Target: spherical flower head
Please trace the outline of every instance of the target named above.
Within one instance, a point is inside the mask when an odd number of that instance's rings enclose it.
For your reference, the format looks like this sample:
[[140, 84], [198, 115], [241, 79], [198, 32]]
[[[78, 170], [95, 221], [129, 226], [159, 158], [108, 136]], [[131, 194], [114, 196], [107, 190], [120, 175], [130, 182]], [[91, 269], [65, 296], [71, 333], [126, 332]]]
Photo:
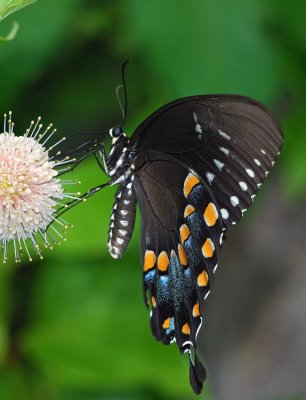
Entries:
[[[3, 262], [7, 261], [8, 246], [11, 241], [14, 246], [15, 260], [20, 262], [20, 255], [24, 249], [31, 261], [30, 252], [26, 240], [30, 242], [34, 248], [36, 253], [41, 257], [39, 245], [36, 239], [38, 233], [44, 246], [51, 247], [50, 239], [45, 232], [52, 222], [57, 220], [55, 216], [58, 209], [59, 202], [66, 196], [56, 168], [61, 163], [51, 160], [49, 154], [50, 148], [46, 149], [45, 144], [56, 130], [50, 132], [51, 124], [41, 134], [42, 126], [39, 118], [36, 123], [32, 122], [30, 127], [23, 136], [16, 136], [14, 132], [14, 125], [11, 120], [10, 112], [8, 124], [4, 115], [4, 128], [0, 136], [0, 240], [3, 250]], [[54, 227], [54, 231], [61, 235]], [[63, 224], [59, 219], [58, 221], [62, 226]]]

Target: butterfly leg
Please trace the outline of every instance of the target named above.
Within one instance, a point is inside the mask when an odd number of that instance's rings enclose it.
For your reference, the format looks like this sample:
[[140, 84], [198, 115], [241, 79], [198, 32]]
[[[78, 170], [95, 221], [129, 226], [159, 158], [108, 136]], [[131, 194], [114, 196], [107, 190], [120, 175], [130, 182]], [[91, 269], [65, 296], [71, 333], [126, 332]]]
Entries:
[[71, 171], [75, 169], [81, 162], [89, 156], [96, 153], [97, 149], [99, 149], [99, 145], [96, 140], [92, 140], [84, 143], [81, 145], [72, 150], [58, 154], [57, 155], [64, 159], [70, 160], [70, 162], [67, 162], [67, 168], [58, 174], [59, 176], [69, 171]]
[[102, 189], [112, 184], [112, 181], [110, 181], [103, 184], [99, 185], [89, 190], [80, 196], [78, 198], [71, 201], [66, 204], [58, 209], [57, 214], [57, 218], [72, 208], [76, 205], [80, 203], [80, 201], [86, 201], [86, 199], [90, 197]]
[[98, 157], [96, 153], [94, 153], [95, 158], [100, 168], [104, 171], [107, 176], [110, 176], [109, 172], [108, 163], [108, 159], [104, 146], [100, 144], [98, 147], [99, 147], [99, 149], [98, 151], [100, 156], [102, 160], [102, 164]]

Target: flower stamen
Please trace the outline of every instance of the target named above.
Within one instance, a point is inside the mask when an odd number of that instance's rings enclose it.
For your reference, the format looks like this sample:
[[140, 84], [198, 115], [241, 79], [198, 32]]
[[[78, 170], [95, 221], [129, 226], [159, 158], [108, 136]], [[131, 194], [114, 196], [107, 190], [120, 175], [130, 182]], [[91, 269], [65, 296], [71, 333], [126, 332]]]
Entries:
[[[47, 149], [45, 145], [55, 133], [57, 129], [50, 130], [54, 126], [50, 123], [44, 131], [40, 116], [36, 122], [32, 121], [29, 127], [22, 136], [16, 136], [14, 132], [14, 124], [12, 120], [12, 111], [4, 115], [3, 133], [0, 133], [0, 242], [3, 253], [3, 262], [7, 262], [9, 242], [13, 241], [13, 249], [15, 261], [20, 262], [24, 248], [30, 262], [32, 259], [30, 251], [26, 241], [29, 240], [36, 254], [42, 259], [42, 254], [36, 236], [44, 247], [50, 248], [61, 240], [66, 240], [63, 234], [51, 224], [56, 221], [64, 232], [70, 225], [62, 219], [57, 219], [56, 214], [59, 207], [65, 206], [65, 198], [79, 200], [79, 193], [65, 193], [63, 185], [78, 184], [76, 180], [66, 180], [62, 182], [59, 175], [71, 169], [73, 163], [77, 160], [66, 157], [61, 160], [51, 160], [49, 152], [65, 140], [66, 138], [61, 139]], [[66, 168], [60, 170], [56, 168], [64, 164]], [[56, 157], [60, 155], [61, 151], [57, 151]], [[47, 232], [48, 226], [53, 229]]]

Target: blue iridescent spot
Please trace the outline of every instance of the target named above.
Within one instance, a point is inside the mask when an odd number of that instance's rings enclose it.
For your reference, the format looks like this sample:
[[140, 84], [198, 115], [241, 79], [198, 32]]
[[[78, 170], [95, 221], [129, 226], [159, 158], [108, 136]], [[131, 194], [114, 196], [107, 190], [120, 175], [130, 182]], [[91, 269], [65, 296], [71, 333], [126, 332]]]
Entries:
[[146, 284], [150, 285], [153, 281], [155, 279], [156, 271], [157, 270], [150, 270], [152, 271], [148, 271], [144, 276], [144, 280]]
[[207, 193], [204, 186], [200, 184], [200, 185], [195, 186], [191, 192], [188, 197], [189, 201], [191, 201], [191, 204], [199, 204], [203, 203], [203, 198], [207, 197]]
[[166, 330], [166, 334], [170, 334], [171, 331], [174, 331], [175, 327], [174, 323], [174, 319], [172, 316], [170, 319], [170, 325], [168, 329]]
[[193, 236], [196, 235], [195, 237], [198, 238], [202, 238], [202, 234], [203, 230], [204, 226], [203, 218], [202, 217], [199, 213], [195, 212], [189, 216], [187, 217], [188, 225], [189, 229], [190, 229]]
[[161, 275], [159, 278], [157, 285], [158, 285], [158, 289], [159, 297], [160, 301], [167, 302], [169, 301], [170, 297], [169, 281], [169, 277], [166, 275]]
[[184, 274], [187, 280], [190, 280], [192, 276], [191, 275], [191, 271], [190, 266], [188, 269], [187, 267], [184, 271]]

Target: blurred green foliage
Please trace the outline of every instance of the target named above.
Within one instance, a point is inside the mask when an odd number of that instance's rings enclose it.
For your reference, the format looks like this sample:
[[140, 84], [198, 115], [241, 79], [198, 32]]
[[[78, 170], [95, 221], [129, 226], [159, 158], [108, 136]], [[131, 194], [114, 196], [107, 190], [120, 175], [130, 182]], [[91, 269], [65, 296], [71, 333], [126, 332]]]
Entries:
[[[128, 134], [155, 108], [178, 97], [201, 93], [237, 93], [254, 97], [270, 106], [278, 115], [285, 133], [285, 146], [277, 167], [271, 179], [281, 173], [289, 196], [294, 202], [303, 199], [305, 194], [306, 165], [305, 160], [306, 136], [305, 54], [306, 48], [305, 1], [289, 2], [254, 0], [226, 0], [154, 1], [42, 0], [16, 14], [21, 30], [14, 40], [0, 48], [1, 111], [14, 110], [17, 131], [23, 132], [31, 119], [41, 114], [46, 122], [54, 121], [61, 135], [83, 131], [104, 131], [120, 121], [120, 111], [113, 92], [120, 79], [120, 65], [126, 59], [131, 59], [127, 74], [129, 102], [127, 129]], [[149, 327], [149, 317], [142, 301], [139, 247], [139, 223], [126, 255], [120, 262], [111, 259], [106, 248], [108, 224], [114, 190], [107, 189], [74, 209], [66, 216], [76, 227], [68, 233], [68, 241], [44, 256], [46, 261], [20, 265], [6, 264], [0, 271], [0, 399], [54, 399], [58, 400], [135, 399], [184, 399], [193, 398], [188, 381], [187, 359], [181, 357], [174, 346], [165, 347], [153, 340]], [[106, 180], [94, 162], [90, 159], [73, 174], [83, 181], [82, 191]], [[10, 17], [0, 25], [1, 31], [7, 32], [13, 23]], [[210, 399], [206, 383], [206, 400]]]
[[0, 43], [10, 41], [14, 39], [18, 31], [19, 27], [19, 25], [15, 22], [14, 22], [10, 31], [6, 36], [0, 36]]

